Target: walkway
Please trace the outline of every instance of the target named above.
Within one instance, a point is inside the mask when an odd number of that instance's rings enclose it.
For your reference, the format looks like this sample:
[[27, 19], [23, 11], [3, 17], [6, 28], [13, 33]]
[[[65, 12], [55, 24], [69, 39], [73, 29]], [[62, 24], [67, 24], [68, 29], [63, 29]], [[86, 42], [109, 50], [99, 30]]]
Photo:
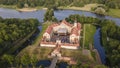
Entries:
[[61, 56], [60, 51], [60, 45], [56, 44], [56, 48], [54, 49], [52, 53], [54, 54], [54, 55], [51, 65], [50, 64], [49, 68], [55, 68], [58, 58], [62, 57]]
[[99, 54], [96, 48], [95, 50], [94, 48], [94, 52], [96, 53], [96, 57], [95, 55], [97, 63], [102, 64], [102, 62]]
[[89, 59], [93, 60], [93, 58], [91, 54], [91, 51], [87, 49], [83, 49], [82, 52], [83, 55], [88, 56]]
[[50, 66], [48, 67], [51, 68], [55, 68], [58, 58], [59, 57], [54, 57]]
[[83, 25], [83, 43], [82, 47], [84, 50], [85, 40], [85, 25]]

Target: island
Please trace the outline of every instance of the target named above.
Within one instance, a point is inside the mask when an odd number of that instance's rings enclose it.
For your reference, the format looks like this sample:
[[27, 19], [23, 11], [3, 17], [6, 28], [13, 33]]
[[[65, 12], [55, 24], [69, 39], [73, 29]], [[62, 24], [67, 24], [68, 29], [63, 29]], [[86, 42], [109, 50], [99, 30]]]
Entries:
[[120, 17], [120, 4], [119, 6], [120, 1], [118, 0], [113, 0], [115, 1], [109, 0], [33, 0], [35, 1], [29, 0], [23, 0], [25, 1], [17, 0], [18, 1], [12, 0], [0, 0], [0, 33], [0, 67], [5, 68], [14, 68], [12, 67], [19, 68], [30, 68], [38, 68], [36, 67], [43, 68], [110, 68], [108, 67], [115, 68], [119, 68], [120, 66]]

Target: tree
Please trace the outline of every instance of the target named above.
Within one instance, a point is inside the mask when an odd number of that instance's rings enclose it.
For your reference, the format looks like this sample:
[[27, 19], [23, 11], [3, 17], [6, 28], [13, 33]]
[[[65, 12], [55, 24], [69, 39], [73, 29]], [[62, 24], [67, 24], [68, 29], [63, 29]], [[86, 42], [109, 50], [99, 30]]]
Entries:
[[21, 64], [21, 59], [19, 57], [15, 57], [15, 63], [17, 68], [19, 68], [19, 67]]
[[12, 66], [10, 67], [12, 67], [14, 60], [14, 56], [6, 54], [5, 53], [2, 57], [2, 59], [5, 63], [6, 62]]
[[35, 55], [33, 55], [30, 60], [31, 64], [32, 64], [33, 68], [35, 68], [36, 64], [38, 61]]
[[14, 19], [16, 18], [8, 19], [4, 19], [0, 18], [0, 46], [1, 50], [0, 54], [5, 54], [3, 53], [9, 50], [15, 45], [17, 44], [29, 34], [34, 30], [36, 30], [38, 25], [39, 25], [39, 21], [36, 19]]
[[98, 65], [94, 66], [94, 68], [109, 68], [107, 66], [103, 65]]
[[99, 7], [95, 9], [95, 12], [98, 14], [105, 14], [105, 9], [101, 8], [103, 7]]
[[24, 6], [25, 5], [21, 2], [20, 1], [17, 5], [18, 8], [23, 8]]
[[54, 15], [54, 10], [52, 9], [48, 9], [45, 14], [44, 17], [44, 21], [57, 21], [57, 20]]
[[31, 62], [30, 60], [30, 56], [27, 54], [26, 54], [22, 56], [21, 59], [21, 63], [27, 67], [28, 68], [30, 67], [28, 66]]

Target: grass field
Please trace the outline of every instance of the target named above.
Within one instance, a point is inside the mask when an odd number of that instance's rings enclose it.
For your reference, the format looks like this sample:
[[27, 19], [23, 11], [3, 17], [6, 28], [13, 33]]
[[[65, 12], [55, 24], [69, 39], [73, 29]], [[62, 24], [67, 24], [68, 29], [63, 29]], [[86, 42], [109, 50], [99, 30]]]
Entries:
[[110, 9], [108, 13], [106, 14], [114, 17], [119, 17], [120, 19], [120, 9]]
[[88, 4], [83, 7], [78, 7], [70, 6], [64, 7], [62, 6], [57, 8], [61, 9], [65, 9], [76, 10], [80, 10], [87, 11], [91, 11], [91, 8], [95, 7], [100, 4]]
[[96, 27], [90, 24], [84, 24], [85, 31], [84, 29], [85, 33], [84, 46], [85, 48], [89, 48], [89, 44], [93, 44], [94, 40], [94, 36], [96, 29]]

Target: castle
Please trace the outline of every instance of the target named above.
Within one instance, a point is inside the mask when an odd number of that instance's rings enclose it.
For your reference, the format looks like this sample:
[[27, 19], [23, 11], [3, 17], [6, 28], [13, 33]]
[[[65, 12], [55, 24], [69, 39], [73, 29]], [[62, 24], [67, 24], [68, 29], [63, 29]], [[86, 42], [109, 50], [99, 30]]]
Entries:
[[58, 23], [54, 23], [52, 24], [48, 27], [43, 35], [42, 41], [40, 42], [40, 46], [52, 47], [56, 47], [56, 44], [60, 44], [61, 48], [72, 49], [78, 49], [80, 46], [79, 42], [80, 44], [80, 38], [81, 28], [81, 24], [76, 22], [73, 23], [75, 24], [71, 24], [64, 20], [62, 22]]

